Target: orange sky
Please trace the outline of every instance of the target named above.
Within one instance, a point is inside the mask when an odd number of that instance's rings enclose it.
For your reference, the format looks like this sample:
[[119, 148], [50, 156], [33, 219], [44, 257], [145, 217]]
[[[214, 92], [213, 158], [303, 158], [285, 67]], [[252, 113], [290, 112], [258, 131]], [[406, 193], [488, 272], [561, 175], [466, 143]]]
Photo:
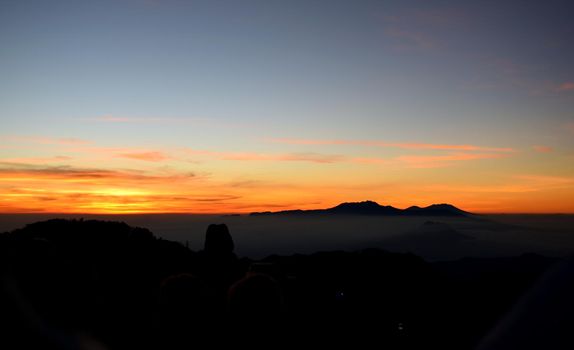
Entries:
[[[574, 213], [574, 177], [546, 174], [560, 173], [568, 156], [537, 147], [518, 149], [498, 145], [488, 146], [371, 141], [268, 139], [257, 141], [263, 145], [280, 143], [284, 152], [200, 150], [183, 147], [146, 148], [101, 146], [86, 139], [29, 137], [4, 137], [1, 154], [20, 155], [0, 157], [0, 213], [42, 212], [67, 213], [240, 213], [269, 210], [324, 208], [346, 201], [374, 200], [382, 204], [403, 208], [413, 205], [429, 205], [435, 203], [450, 203], [470, 212], [541, 213]], [[546, 164], [544, 172], [531, 164]]]
[[574, 59], [572, 2], [530, 2], [526, 7], [521, 0], [497, 2], [471, 1], [264, 1], [260, 2], [218, 1], [87, 1], [51, 0], [32, 5], [27, 1], [0, 1], [0, 213], [41, 212], [76, 213], [239, 213], [266, 210], [325, 208], [344, 202], [370, 200], [400, 208], [448, 203], [476, 213], [574, 213]]

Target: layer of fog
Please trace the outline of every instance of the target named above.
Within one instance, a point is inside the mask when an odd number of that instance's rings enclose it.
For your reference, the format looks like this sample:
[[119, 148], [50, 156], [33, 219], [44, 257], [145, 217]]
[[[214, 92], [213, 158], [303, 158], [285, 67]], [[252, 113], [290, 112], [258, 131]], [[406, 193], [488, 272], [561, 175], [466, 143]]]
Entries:
[[446, 217], [371, 217], [367, 216], [315, 217], [246, 216], [180, 215], [24, 215], [0, 215], [0, 232], [11, 230], [32, 222], [55, 217], [77, 218], [124, 221], [130, 225], [148, 228], [158, 237], [181, 242], [194, 250], [202, 249], [206, 227], [212, 223], [227, 223], [235, 242], [236, 254], [257, 259], [272, 254], [288, 255], [296, 253], [312, 253], [318, 251], [345, 250], [350, 251], [368, 248], [377, 248], [417, 254], [428, 260], [448, 260], [471, 256], [478, 257], [507, 256], [531, 252], [554, 256], [563, 256], [574, 252], [574, 215], [511, 215], [483, 216], [473, 219]]

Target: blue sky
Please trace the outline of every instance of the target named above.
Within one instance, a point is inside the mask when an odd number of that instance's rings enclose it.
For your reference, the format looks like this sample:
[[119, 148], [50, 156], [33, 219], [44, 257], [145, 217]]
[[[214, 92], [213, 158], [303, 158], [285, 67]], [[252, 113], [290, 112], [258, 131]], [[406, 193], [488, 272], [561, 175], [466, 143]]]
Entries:
[[[477, 145], [487, 147], [510, 147], [528, 153], [535, 147], [552, 148], [550, 159], [539, 163], [538, 153], [512, 164], [517, 171], [545, 168], [551, 176], [571, 176], [572, 167], [563, 164], [574, 155], [574, 44], [574, 5], [568, 1], [186, 1], [164, 0], [70, 1], [1, 1], [0, 13], [0, 136], [70, 138], [84, 139], [105, 147], [186, 147], [224, 152], [324, 152], [373, 156], [392, 156], [398, 152], [366, 150], [350, 145], [333, 149], [332, 145], [289, 145], [264, 141], [271, 138], [377, 140], [398, 142]], [[3, 157], [32, 156], [33, 151], [11, 148], [0, 153]]]

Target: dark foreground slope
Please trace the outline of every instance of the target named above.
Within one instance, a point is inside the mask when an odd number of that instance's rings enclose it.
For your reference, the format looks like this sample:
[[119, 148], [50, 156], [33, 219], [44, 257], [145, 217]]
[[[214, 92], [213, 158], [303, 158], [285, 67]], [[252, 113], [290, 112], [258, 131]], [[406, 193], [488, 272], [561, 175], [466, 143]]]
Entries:
[[70, 220], [51, 220], [30, 225], [22, 229], [0, 235], [2, 328], [6, 334], [2, 342], [15, 342], [22, 348], [82, 349], [95, 340], [110, 349], [146, 348], [198, 348], [223, 346], [259, 345], [268, 347], [314, 345], [323, 348], [348, 344], [354, 348], [366, 348], [375, 344], [382, 348], [418, 349], [423, 348], [472, 349], [515, 302], [557, 259], [534, 255], [495, 259], [471, 259], [431, 264], [416, 256], [371, 249], [354, 252], [325, 252], [308, 255], [271, 256], [259, 261], [237, 258], [233, 252], [234, 243], [225, 225], [212, 225], [207, 229], [205, 250], [195, 252], [178, 243], [156, 238], [150, 231], [116, 222]]

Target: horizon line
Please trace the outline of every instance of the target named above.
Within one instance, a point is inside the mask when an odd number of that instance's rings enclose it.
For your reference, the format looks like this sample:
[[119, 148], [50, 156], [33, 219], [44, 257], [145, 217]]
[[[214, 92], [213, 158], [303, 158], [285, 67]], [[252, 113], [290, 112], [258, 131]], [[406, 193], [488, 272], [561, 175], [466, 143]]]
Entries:
[[[304, 210], [320, 210], [326, 208], [321, 208], [319, 209], [290, 209], [275, 211], [260, 211], [238, 212], [211, 212], [207, 213], [197, 212], [182, 212], [178, 211], [174, 212], [108, 212], [36, 212], [33, 211], [29, 212], [24, 211], [20, 212], [0, 212], [1, 216], [8, 215], [69, 215], [78, 216], [82, 215], [95, 216], [124, 216], [147, 215], [185, 215], [208, 216], [217, 216], [232, 215], [247, 216], [253, 213], [259, 213], [266, 212], [275, 213], [287, 211]], [[473, 215], [574, 215], [574, 212], [522, 212], [482, 211], [467, 212]], [[408, 208], [407, 206], [405, 209], [398, 208], [396, 209], [404, 210]], [[363, 215], [357, 214], [355, 216], [361, 216]]]

